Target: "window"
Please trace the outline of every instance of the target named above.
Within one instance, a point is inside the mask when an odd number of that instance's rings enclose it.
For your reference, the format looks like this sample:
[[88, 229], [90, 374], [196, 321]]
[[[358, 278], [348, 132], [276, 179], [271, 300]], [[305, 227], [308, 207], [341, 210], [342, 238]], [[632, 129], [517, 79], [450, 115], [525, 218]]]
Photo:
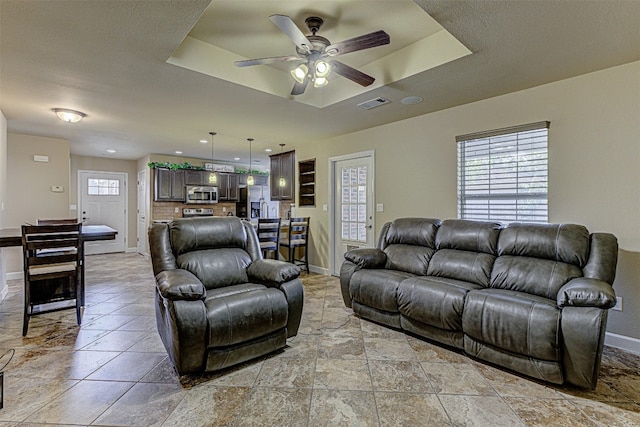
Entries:
[[367, 199], [367, 166], [354, 166], [341, 169], [341, 184], [342, 192], [341, 196], [342, 206], [342, 239], [362, 242], [366, 242], [366, 223], [367, 219], [366, 215]]
[[491, 220], [506, 222], [518, 221], [529, 222], [547, 222], [548, 218], [548, 146], [547, 142], [549, 122], [539, 122], [503, 129], [464, 135], [456, 137], [458, 154], [458, 217], [462, 219]]
[[95, 179], [89, 178], [87, 187], [89, 196], [90, 195], [118, 196], [120, 188], [120, 180], [104, 179]]

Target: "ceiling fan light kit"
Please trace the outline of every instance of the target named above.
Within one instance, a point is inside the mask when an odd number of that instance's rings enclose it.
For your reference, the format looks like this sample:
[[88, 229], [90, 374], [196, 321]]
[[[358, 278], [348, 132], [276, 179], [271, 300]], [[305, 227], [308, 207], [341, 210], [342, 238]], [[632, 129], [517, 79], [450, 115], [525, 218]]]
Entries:
[[374, 82], [375, 78], [339, 61], [333, 58], [340, 55], [383, 45], [390, 43], [390, 38], [388, 34], [381, 30], [332, 44], [329, 40], [321, 36], [316, 35], [324, 22], [322, 18], [314, 16], [306, 18], [305, 22], [312, 35], [305, 36], [288, 15], [271, 15], [270, 20], [283, 32], [287, 35], [296, 46], [297, 56], [281, 56], [235, 61], [234, 64], [239, 67], [267, 64], [278, 62], [303, 62], [292, 70], [291, 74], [295, 81], [291, 95], [300, 95], [304, 92], [309, 82], [313, 82], [314, 87], [321, 87], [327, 85], [329, 75], [333, 72], [366, 87]]

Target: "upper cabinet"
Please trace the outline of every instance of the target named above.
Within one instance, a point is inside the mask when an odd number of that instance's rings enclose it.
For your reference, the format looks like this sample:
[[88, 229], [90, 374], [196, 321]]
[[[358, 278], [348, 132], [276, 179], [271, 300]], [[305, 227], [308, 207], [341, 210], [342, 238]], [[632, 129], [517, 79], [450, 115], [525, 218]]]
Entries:
[[298, 176], [299, 188], [299, 201], [298, 206], [302, 207], [305, 206], [315, 206], [315, 189], [316, 185], [315, 168], [315, 159], [300, 161], [298, 164], [299, 178]]
[[294, 201], [294, 189], [295, 151], [290, 151], [270, 156], [270, 180], [271, 200], [288, 201]]
[[219, 201], [239, 201], [239, 175], [235, 173], [228, 173], [218, 172], [218, 191]]
[[176, 170], [161, 168], [154, 168], [154, 201], [179, 201], [183, 202], [185, 199], [185, 171], [180, 169]]
[[185, 185], [211, 186], [217, 186], [212, 180], [215, 173], [205, 170], [185, 170]]

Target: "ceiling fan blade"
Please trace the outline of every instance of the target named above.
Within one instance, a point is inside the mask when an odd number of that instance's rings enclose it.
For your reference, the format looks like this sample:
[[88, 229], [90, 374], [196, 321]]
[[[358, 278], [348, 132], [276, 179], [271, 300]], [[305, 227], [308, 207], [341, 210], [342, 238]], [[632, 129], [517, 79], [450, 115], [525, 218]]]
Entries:
[[374, 32], [333, 44], [326, 47], [325, 53], [330, 56], [335, 56], [366, 49], [388, 44], [390, 43], [390, 37], [383, 29], [378, 31]]
[[333, 71], [338, 74], [359, 84], [363, 86], [368, 86], [372, 84], [376, 79], [358, 70], [339, 61], [334, 60], [330, 61], [330, 62], [332, 66]]
[[276, 14], [269, 17], [272, 22], [283, 32], [304, 52], [310, 52], [313, 47], [312, 43], [307, 38], [296, 25], [289, 16]]
[[305, 78], [302, 83], [300, 83], [296, 81], [292, 89], [291, 94], [292, 95], [301, 95], [306, 89], [309, 79], [310, 78], [306, 77]]
[[245, 60], [234, 61], [234, 65], [238, 67], [243, 67], [256, 65], [269, 64], [279, 62], [286, 62], [301, 61], [305, 59], [295, 56], [281, 56], [279, 57], [274, 57], [260, 58]]

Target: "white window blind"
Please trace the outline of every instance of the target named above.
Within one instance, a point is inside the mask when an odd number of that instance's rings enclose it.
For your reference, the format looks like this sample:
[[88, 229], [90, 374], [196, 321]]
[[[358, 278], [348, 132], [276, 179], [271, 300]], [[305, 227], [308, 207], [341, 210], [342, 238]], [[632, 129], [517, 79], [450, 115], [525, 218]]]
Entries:
[[548, 132], [549, 122], [539, 122], [515, 127], [464, 135], [456, 137], [458, 153], [458, 217], [462, 219], [493, 220], [504, 222], [520, 221], [525, 222], [548, 222]]

